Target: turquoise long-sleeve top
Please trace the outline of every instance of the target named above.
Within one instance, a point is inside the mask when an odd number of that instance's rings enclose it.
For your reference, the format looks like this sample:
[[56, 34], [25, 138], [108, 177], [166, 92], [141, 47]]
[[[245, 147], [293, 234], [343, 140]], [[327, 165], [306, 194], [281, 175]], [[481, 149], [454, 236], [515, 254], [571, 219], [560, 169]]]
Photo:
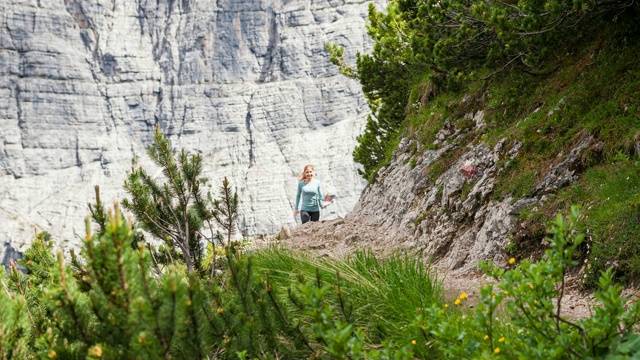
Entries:
[[314, 179], [310, 183], [306, 183], [303, 179], [298, 183], [296, 199], [295, 204], [295, 210], [299, 210], [300, 200], [302, 200], [302, 205], [301, 203], [300, 209], [304, 211], [320, 211], [320, 202], [324, 197], [321, 188], [321, 182]]

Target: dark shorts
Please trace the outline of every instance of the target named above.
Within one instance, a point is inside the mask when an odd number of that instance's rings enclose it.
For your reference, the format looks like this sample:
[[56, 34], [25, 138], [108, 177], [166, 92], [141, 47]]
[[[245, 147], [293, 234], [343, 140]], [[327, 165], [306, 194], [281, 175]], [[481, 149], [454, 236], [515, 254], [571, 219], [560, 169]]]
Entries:
[[319, 211], [304, 211], [304, 210], [300, 212], [300, 214], [301, 220], [303, 224], [309, 221], [319, 221], [320, 213]]

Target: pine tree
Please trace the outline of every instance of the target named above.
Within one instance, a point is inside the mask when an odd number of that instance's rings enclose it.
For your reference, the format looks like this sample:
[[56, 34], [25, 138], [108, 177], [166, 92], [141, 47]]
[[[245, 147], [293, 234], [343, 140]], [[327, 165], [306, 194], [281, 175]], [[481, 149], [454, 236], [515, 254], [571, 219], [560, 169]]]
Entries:
[[[130, 176], [127, 185], [134, 193], [130, 208], [147, 219], [184, 209], [199, 236], [206, 223], [217, 241], [225, 247], [219, 266], [212, 264], [212, 270], [223, 270], [211, 276], [193, 267], [183, 267], [178, 261], [161, 267], [155, 265], [155, 254], [143, 241], [138, 241], [134, 223], [125, 219], [117, 203], [111, 211], [106, 211], [96, 186], [96, 203], [88, 205], [91, 216], [85, 220], [86, 232], [80, 253], [71, 252], [70, 264], [60, 251], [54, 256], [53, 245], [47, 233], [39, 234], [20, 262], [28, 273], [24, 274], [13, 265], [8, 282], [0, 272], [0, 358], [96, 359], [101, 358], [128, 359], [218, 359], [255, 358], [266, 359], [319, 357], [331, 344], [357, 343], [334, 331], [330, 320], [321, 331], [329, 331], [327, 336], [314, 335], [301, 311], [315, 305], [296, 299], [290, 289], [288, 297], [272, 286], [268, 273], [258, 274], [252, 264], [252, 257], [244, 253], [241, 246], [232, 239], [237, 223], [238, 197], [225, 177], [221, 188], [222, 198], [214, 200], [210, 193], [206, 199], [212, 208], [206, 208], [197, 186], [186, 186], [192, 194], [185, 197], [168, 195], [181, 186], [156, 184], [140, 169]], [[184, 178], [176, 184], [192, 184], [199, 174], [198, 159], [189, 159], [184, 155], [176, 162], [171, 162], [168, 144], [158, 131], [153, 159], [162, 159], [167, 177]], [[173, 228], [156, 227], [156, 235], [168, 230], [179, 230], [182, 224], [176, 222]], [[149, 232], [160, 220], [142, 222]], [[193, 265], [202, 263], [197, 258], [184, 256]], [[182, 248], [175, 252], [174, 260], [181, 260]]]
[[[86, 359], [108, 358], [123, 359], [170, 359], [237, 358], [236, 353], [267, 359], [280, 358], [302, 358], [316, 352], [303, 332], [298, 321], [294, 321], [266, 276], [257, 274], [251, 264], [251, 257], [245, 255], [234, 241], [225, 247], [226, 272], [213, 278], [171, 264], [158, 273], [152, 262], [151, 253], [142, 242], [134, 250], [130, 245], [135, 235], [131, 222], [127, 221], [116, 204], [114, 211], [108, 211], [102, 236], [93, 233], [88, 219], [82, 248], [76, 260], [79, 266], [69, 266], [59, 251], [57, 258], [52, 255], [52, 243], [40, 236], [25, 254], [24, 265], [31, 274], [23, 274], [13, 270], [8, 284], [0, 277], [4, 291], [0, 291], [0, 319], [0, 357]], [[221, 202], [233, 203], [233, 197]]]
[[[29, 341], [31, 334], [30, 316], [28, 302], [22, 294], [6, 291], [8, 287], [5, 281], [6, 276], [4, 267], [0, 265], [0, 359], [9, 359], [13, 358], [20, 359], [25, 358], [30, 354]], [[11, 272], [18, 270], [13, 265]]]
[[327, 44], [327, 49], [331, 55], [330, 61], [339, 68], [340, 73], [352, 78], [358, 78], [372, 114], [367, 119], [365, 132], [357, 137], [358, 144], [353, 152], [354, 160], [364, 167], [359, 173], [371, 183], [377, 172], [383, 165], [405, 118], [405, 111], [409, 98], [409, 86], [418, 70], [429, 67], [415, 59], [408, 44], [408, 39], [405, 33], [407, 25], [404, 21], [396, 3], [390, 2], [385, 13], [377, 12], [372, 3], [369, 8], [369, 24], [367, 31], [374, 41], [374, 48], [370, 54], [357, 54], [356, 69], [347, 66], [343, 55], [345, 50], [337, 45]]
[[202, 232], [203, 222], [208, 221], [212, 218], [212, 213], [201, 190], [202, 157], [198, 154], [189, 156], [184, 149], [179, 154], [176, 159], [173, 154], [169, 142], [157, 126], [154, 138], [154, 142], [147, 152], [154, 162], [162, 169], [166, 182], [162, 183], [157, 182], [148, 172], [141, 168], [132, 169], [125, 184], [125, 188], [131, 196], [131, 200], [123, 199], [123, 206], [134, 214], [138, 222], [151, 234], [165, 243], [163, 262], [171, 263], [177, 259], [184, 261], [188, 270], [202, 272], [202, 261], [204, 252], [203, 241], [205, 237]]

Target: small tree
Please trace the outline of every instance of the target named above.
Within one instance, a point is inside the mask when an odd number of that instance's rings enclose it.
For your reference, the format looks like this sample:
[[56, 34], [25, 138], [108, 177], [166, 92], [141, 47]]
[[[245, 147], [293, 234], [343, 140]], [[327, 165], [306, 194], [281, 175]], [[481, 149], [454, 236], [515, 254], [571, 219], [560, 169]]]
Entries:
[[374, 42], [374, 47], [370, 54], [357, 54], [356, 69], [349, 67], [344, 57], [344, 48], [334, 44], [325, 44], [330, 56], [330, 61], [337, 66], [341, 74], [351, 78], [358, 78], [372, 115], [368, 116], [364, 133], [357, 137], [358, 144], [353, 152], [353, 157], [356, 162], [362, 165], [363, 169], [357, 172], [370, 182], [373, 181], [377, 172], [383, 165], [388, 152], [405, 118], [405, 111], [409, 97], [409, 86], [413, 78], [429, 65], [417, 60], [411, 50], [406, 33], [406, 24], [396, 2], [390, 2], [385, 13], [378, 12], [372, 3], [369, 7], [369, 19], [370, 23], [367, 27], [367, 32]]
[[[238, 195], [233, 191], [226, 176], [221, 187], [222, 199], [214, 199], [210, 192], [204, 197], [200, 188], [207, 180], [201, 177], [202, 169], [202, 157], [198, 155], [188, 156], [183, 148], [177, 159], [173, 155], [169, 142], [156, 127], [154, 143], [148, 150], [149, 155], [162, 169], [166, 179], [165, 184], [159, 184], [143, 168], [133, 169], [125, 183], [125, 189], [131, 194], [132, 200], [124, 199], [122, 204], [132, 212], [144, 229], [165, 243], [164, 252], [154, 254], [154, 258], [164, 263], [170, 263], [177, 259], [184, 260], [188, 270], [203, 272], [204, 249], [202, 245], [205, 239], [213, 245], [213, 260], [211, 268], [212, 276], [216, 266], [216, 244], [229, 243], [237, 227]], [[98, 188], [96, 187], [96, 205], [89, 205], [93, 220], [99, 225], [97, 231], [103, 231], [105, 219], [103, 206], [100, 202]], [[137, 243], [143, 240], [137, 233], [132, 244], [135, 248]], [[224, 229], [224, 236], [218, 229]]]
[[[212, 211], [212, 215], [216, 221], [224, 230], [227, 235], [226, 243], [230, 243], [232, 236], [235, 234], [237, 223], [238, 202], [239, 204], [237, 193], [231, 191], [231, 188], [228, 180], [225, 176], [221, 189], [222, 193], [222, 198], [218, 200], [213, 200], [209, 194], [209, 199], [212, 201], [214, 209]], [[222, 242], [223, 238], [223, 234], [217, 231], [217, 238]]]
[[[237, 193], [232, 191], [228, 179], [225, 177], [221, 188], [222, 198], [217, 200], [213, 199], [210, 193], [208, 195], [208, 199], [213, 205], [213, 209], [211, 213], [216, 222], [226, 233], [226, 243], [231, 244], [232, 237], [235, 233], [237, 226], [238, 202], [239, 204]], [[217, 231], [215, 236], [211, 242], [212, 246], [213, 260], [211, 266], [211, 277], [213, 277], [215, 271], [217, 254], [216, 253], [216, 246], [215, 239], [220, 245], [225, 241], [223, 233]], [[207, 223], [212, 230], [211, 222], [207, 219]]]
[[[173, 154], [169, 142], [156, 126], [154, 142], [149, 148], [147, 152], [157, 165], [161, 167], [166, 180], [163, 184], [157, 182], [148, 172], [141, 168], [133, 169], [125, 183], [125, 188], [131, 196], [131, 200], [124, 199], [122, 203], [124, 207], [132, 212], [145, 229], [154, 236], [164, 241], [166, 253], [171, 261], [176, 258], [183, 259], [189, 271], [195, 270], [201, 273], [204, 250], [202, 245], [203, 235], [201, 231], [204, 222], [210, 220], [213, 215], [201, 191], [202, 156], [196, 155], [188, 156], [184, 148], [176, 159]], [[181, 251], [177, 253], [176, 248]]]

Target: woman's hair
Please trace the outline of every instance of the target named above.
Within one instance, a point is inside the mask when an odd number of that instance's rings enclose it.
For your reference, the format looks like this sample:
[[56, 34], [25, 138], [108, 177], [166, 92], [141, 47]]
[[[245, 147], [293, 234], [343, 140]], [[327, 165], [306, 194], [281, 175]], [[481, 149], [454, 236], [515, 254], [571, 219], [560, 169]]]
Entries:
[[307, 169], [307, 168], [311, 168], [315, 173], [315, 167], [313, 165], [309, 164], [307, 164], [303, 169], [303, 170], [300, 175], [298, 179], [298, 181], [301, 181], [305, 179], [305, 173]]

